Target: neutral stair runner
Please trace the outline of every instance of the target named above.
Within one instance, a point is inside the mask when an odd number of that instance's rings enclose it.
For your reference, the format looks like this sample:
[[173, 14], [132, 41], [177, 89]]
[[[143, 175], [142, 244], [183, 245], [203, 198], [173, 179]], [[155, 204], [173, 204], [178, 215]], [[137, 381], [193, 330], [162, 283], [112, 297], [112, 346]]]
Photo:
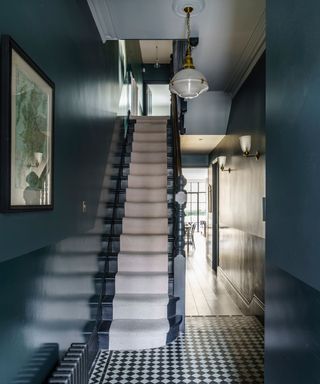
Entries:
[[123, 350], [153, 348], [165, 345], [169, 326], [167, 315], [167, 308], [169, 300], [168, 289], [168, 216], [167, 193], [167, 122], [166, 118], [138, 117], [136, 121], [133, 138], [124, 215], [120, 240], [120, 251], [118, 255], [118, 271], [115, 278], [115, 296], [113, 302], [113, 319], [109, 334], [109, 350]]

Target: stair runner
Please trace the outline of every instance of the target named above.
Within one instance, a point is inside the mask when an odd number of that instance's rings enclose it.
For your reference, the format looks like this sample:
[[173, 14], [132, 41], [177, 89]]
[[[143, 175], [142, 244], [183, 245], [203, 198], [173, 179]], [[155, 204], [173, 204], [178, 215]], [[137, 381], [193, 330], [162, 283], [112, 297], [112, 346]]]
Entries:
[[109, 334], [109, 350], [123, 350], [153, 348], [166, 345], [166, 338], [170, 327], [167, 315], [167, 308], [169, 300], [168, 289], [168, 217], [167, 194], [167, 118], [138, 117], [136, 121], [133, 137], [131, 158], [126, 193], [125, 208], [120, 239], [120, 251], [118, 255], [118, 272], [115, 278], [115, 294], [113, 302], [113, 319]]

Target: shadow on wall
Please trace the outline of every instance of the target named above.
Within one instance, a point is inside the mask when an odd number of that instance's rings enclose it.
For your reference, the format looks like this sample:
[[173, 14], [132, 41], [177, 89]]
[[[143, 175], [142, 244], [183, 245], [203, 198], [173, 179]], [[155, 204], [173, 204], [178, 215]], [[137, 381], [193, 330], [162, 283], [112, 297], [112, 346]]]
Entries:
[[[105, 203], [109, 198], [109, 190], [112, 182], [111, 177], [113, 172], [112, 163], [119, 161], [115, 155], [120, 137], [120, 118], [115, 128], [108, 159], [102, 186], [98, 210], [94, 216], [95, 220], [95, 225], [90, 231], [62, 241], [53, 246], [47, 247], [11, 260], [1, 263], [0, 276], [1, 285], [0, 304], [1, 311], [0, 326], [2, 333], [0, 344], [0, 383], [16, 383], [26, 377], [29, 368], [35, 378], [28, 382], [33, 384], [42, 383], [41, 379], [50, 373], [58, 359], [58, 349], [62, 355], [72, 342], [86, 342], [90, 337], [95, 326], [98, 313], [98, 298], [101, 292], [102, 280], [100, 276], [104, 271], [105, 265], [100, 256], [101, 248], [101, 237], [105, 230], [104, 219], [108, 213]], [[91, 359], [97, 350], [97, 345], [92, 345]]]

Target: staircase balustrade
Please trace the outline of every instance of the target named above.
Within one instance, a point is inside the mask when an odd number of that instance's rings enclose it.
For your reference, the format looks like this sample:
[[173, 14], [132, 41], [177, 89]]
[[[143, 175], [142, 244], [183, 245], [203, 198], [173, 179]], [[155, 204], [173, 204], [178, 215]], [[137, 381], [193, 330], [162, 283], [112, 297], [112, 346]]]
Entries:
[[174, 186], [175, 195], [174, 218], [174, 251], [174, 295], [180, 297], [180, 299], [177, 305], [177, 314], [184, 316], [180, 330], [184, 332], [185, 301], [185, 271], [186, 267], [185, 252], [185, 211], [187, 200], [187, 193], [185, 189], [186, 180], [182, 173], [181, 149], [180, 144], [180, 137], [177, 104], [177, 96], [172, 93], [171, 100], [171, 120], [173, 144], [173, 164]]

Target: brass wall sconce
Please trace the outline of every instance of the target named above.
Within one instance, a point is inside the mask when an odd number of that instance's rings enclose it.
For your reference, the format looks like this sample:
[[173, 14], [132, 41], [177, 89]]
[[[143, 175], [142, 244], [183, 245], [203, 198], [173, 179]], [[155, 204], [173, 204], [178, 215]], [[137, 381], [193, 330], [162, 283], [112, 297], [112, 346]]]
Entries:
[[227, 169], [225, 168], [226, 162], [226, 156], [220, 156], [219, 158], [219, 162], [220, 170], [223, 172], [229, 172], [229, 173], [231, 172], [231, 168], [227, 168]]
[[251, 157], [255, 157], [257, 161], [260, 157], [260, 154], [257, 150], [255, 154], [250, 154], [251, 144], [251, 136], [249, 135], [244, 135], [246, 136], [242, 136], [238, 139], [240, 140], [240, 144], [243, 154], [243, 156], [248, 158]]

